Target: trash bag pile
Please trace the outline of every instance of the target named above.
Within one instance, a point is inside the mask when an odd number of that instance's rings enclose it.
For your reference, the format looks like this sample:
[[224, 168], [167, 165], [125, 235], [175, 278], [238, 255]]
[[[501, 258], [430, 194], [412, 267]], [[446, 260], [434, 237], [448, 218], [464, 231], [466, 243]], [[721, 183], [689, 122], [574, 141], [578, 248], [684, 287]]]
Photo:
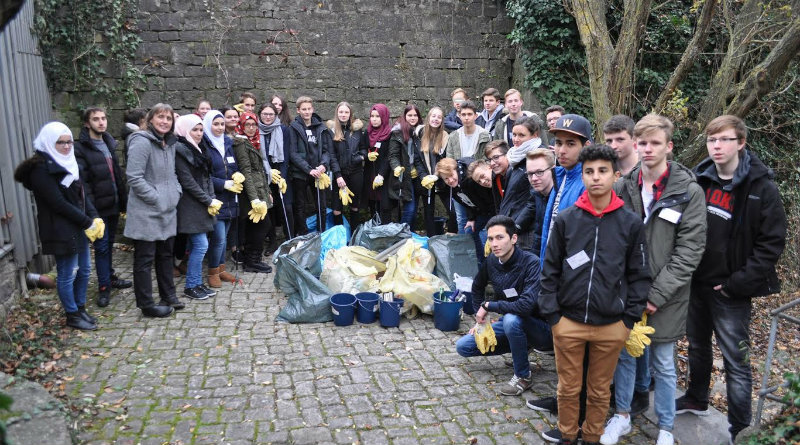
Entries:
[[[454, 279], [459, 275], [472, 277], [477, 271], [474, 244], [468, 235], [440, 235], [429, 239], [411, 232], [407, 224], [394, 223], [382, 225], [377, 218], [358, 226], [347, 243], [347, 229], [343, 226], [335, 226], [322, 233], [310, 233], [284, 242], [274, 254], [273, 261], [276, 265], [274, 285], [288, 296], [288, 302], [280, 311], [277, 320], [293, 323], [311, 323], [332, 321], [332, 315], [328, 299], [332, 294], [366, 292], [389, 293], [406, 301], [401, 312], [410, 318], [420, 313], [433, 314], [433, 293], [455, 289]], [[469, 257], [474, 261], [463, 261]]]

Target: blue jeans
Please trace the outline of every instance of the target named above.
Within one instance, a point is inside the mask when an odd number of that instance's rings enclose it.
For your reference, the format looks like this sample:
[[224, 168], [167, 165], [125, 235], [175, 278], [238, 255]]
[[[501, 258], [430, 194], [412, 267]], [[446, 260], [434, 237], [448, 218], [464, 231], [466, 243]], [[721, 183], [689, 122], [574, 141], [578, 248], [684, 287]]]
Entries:
[[617, 412], [630, 412], [634, 390], [637, 392], [648, 392], [650, 383], [649, 361], [650, 347], [646, 347], [642, 356], [635, 358], [631, 357], [624, 348], [621, 352], [614, 376], [614, 395]]
[[477, 216], [475, 220], [475, 230], [466, 232], [472, 236], [476, 247], [476, 255], [479, 265], [485, 260], [484, 252], [484, 246], [488, 235], [487, 233], [486, 224], [490, 218], [487, 216]]
[[208, 267], [213, 268], [219, 267], [219, 265], [225, 263], [225, 258], [227, 235], [232, 220], [223, 220], [217, 219], [214, 229], [211, 233], [211, 239], [208, 245]]
[[651, 379], [650, 368], [650, 348], [648, 345], [641, 356], [636, 359], [636, 379], [634, 387], [635, 391], [640, 392], [649, 392]]
[[[655, 376], [654, 410], [659, 420], [659, 428], [671, 432], [674, 425], [675, 407], [674, 403], [677, 377], [675, 369], [673, 353], [674, 342], [653, 342], [647, 349], [654, 368]], [[639, 378], [641, 374], [638, 371], [639, 358], [632, 358], [624, 348], [621, 352], [614, 376], [616, 411], [624, 413], [630, 412], [635, 385], [637, 391], [644, 392], [648, 391], [649, 383], [641, 390], [639, 386]]]
[[[484, 355], [499, 355], [511, 352], [513, 362], [514, 374], [519, 377], [528, 378], [531, 373], [528, 357], [529, 345], [539, 349], [549, 350], [553, 348], [552, 336], [549, 325], [543, 320], [529, 316], [523, 316], [507, 313], [492, 325], [497, 341], [497, 345], [494, 351], [489, 351]], [[466, 334], [456, 342], [456, 351], [463, 357], [484, 356], [478, 348], [473, 334]]]
[[401, 214], [401, 223], [405, 223], [409, 225], [410, 228], [413, 232], [414, 228], [414, 222], [416, 214], [416, 201], [415, 197], [413, 184], [412, 183], [411, 192], [411, 197], [410, 201], [402, 201]]
[[119, 216], [115, 215], [102, 218], [105, 224], [105, 231], [102, 238], [95, 240], [94, 244], [96, 274], [97, 274], [99, 289], [103, 290], [111, 288], [111, 276], [114, 272], [112, 265], [112, 257], [113, 245], [118, 224]]
[[208, 250], [209, 244], [206, 233], [187, 234], [187, 246], [189, 250], [187, 265], [187, 270], [185, 284], [186, 289], [190, 289], [202, 284], [202, 276], [203, 258]]
[[749, 328], [751, 319], [752, 305], [750, 298], [728, 298], [709, 287], [698, 285], [692, 285], [687, 321], [688, 352], [690, 376], [686, 395], [690, 400], [702, 404], [708, 403], [713, 358], [711, 338], [713, 333], [723, 356], [728, 404], [728, 418], [731, 434], [737, 434], [750, 424], [752, 416], [752, 376], [750, 364], [750, 345]]
[[64, 309], [66, 313], [73, 313], [77, 312], [79, 307], [85, 306], [86, 300], [86, 295], [89, 279], [91, 272], [91, 263], [88, 240], [82, 233], [77, 238], [77, 253], [65, 255], [56, 255], [57, 278], [56, 282], [58, 295]]
[[453, 207], [455, 211], [458, 228], [458, 234], [464, 234], [465, 232], [464, 227], [468, 220], [467, 214], [466, 207], [454, 200], [452, 200]]

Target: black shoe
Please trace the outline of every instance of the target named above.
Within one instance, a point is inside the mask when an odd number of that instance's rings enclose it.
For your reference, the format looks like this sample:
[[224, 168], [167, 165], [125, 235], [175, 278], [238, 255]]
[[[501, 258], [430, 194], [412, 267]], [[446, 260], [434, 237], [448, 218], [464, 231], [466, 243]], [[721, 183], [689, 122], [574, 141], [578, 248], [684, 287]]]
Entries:
[[148, 317], [158, 318], [162, 318], [166, 317], [170, 315], [174, 312], [173, 308], [169, 306], [159, 305], [155, 305], [150, 307], [142, 308], [141, 309], [143, 316]]
[[96, 324], [90, 322], [83, 318], [80, 312], [76, 312], [72, 313], [66, 313], [66, 325], [73, 328], [81, 330], [96, 330], [97, 328]]
[[268, 273], [272, 273], [272, 267], [260, 261], [256, 262], [246, 262], [244, 266], [244, 272]]
[[115, 289], [126, 289], [132, 287], [132, 281], [128, 280], [121, 279], [115, 275], [111, 275], [111, 287]]
[[238, 250], [235, 250], [231, 252], [231, 258], [234, 263], [239, 264], [243, 264], [244, 260], [244, 255], [242, 251]]
[[533, 351], [539, 354], [544, 355], [554, 356], [555, 354], [554, 349], [550, 348], [551, 349], [543, 349], [533, 348]]
[[547, 412], [557, 416], [558, 412], [558, 406], [556, 397], [543, 397], [545, 398], [527, 400], [526, 406], [531, 409], [542, 412]]
[[177, 296], [173, 295], [167, 298], [162, 298], [160, 304], [162, 306], [169, 306], [176, 310], [185, 309], [185, 304], [179, 300]]
[[202, 284], [197, 287], [204, 292], [210, 297], [216, 296], [217, 292], [208, 287], [203, 284]]
[[102, 288], [98, 291], [96, 303], [98, 307], [108, 307], [110, 300], [110, 290], [107, 288]]
[[562, 442], [562, 436], [560, 431], [556, 428], [551, 430], [541, 433], [542, 438], [549, 442], [560, 443], [577, 443], [577, 441], [567, 442]]
[[645, 412], [649, 407], [649, 391], [640, 392], [635, 390], [631, 404], [630, 415], [635, 416], [639, 415]]
[[184, 289], [184, 295], [191, 299], [198, 300], [204, 300], [209, 298], [209, 295], [202, 290], [200, 286], [195, 286], [197, 287]]
[[78, 312], [84, 320], [88, 321], [88, 322], [96, 325], [97, 323], [97, 319], [89, 314], [88, 313], [85, 308], [85, 306], [78, 306]]

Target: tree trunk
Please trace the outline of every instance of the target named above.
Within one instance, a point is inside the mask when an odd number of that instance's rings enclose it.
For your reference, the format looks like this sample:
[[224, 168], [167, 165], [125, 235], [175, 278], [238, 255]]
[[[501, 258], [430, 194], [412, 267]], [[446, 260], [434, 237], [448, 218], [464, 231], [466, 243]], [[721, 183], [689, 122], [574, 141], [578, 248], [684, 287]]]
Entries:
[[678, 65], [670, 77], [664, 89], [661, 93], [656, 101], [654, 108], [655, 112], [659, 113], [663, 111], [665, 106], [670, 99], [680, 83], [684, 80], [693, 64], [697, 61], [697, 57], [702, 51], [705, 45], [712, 18], [714, 17], [718, 0], [706, 0], [700, 13], [695, 31], [692, 38], [684, 52]]
[[610, 78], [608, 90], [610, 109], [613, 114], [631, 114], [630, 106], [632, 102], [634, 68], [640, 45], [646, 26], [651, 6], [651, 0], [624, 0], [624, 14], [620, 33], [614, 51], [613, 57], [610, 65], [613, 69], [608, 73]]

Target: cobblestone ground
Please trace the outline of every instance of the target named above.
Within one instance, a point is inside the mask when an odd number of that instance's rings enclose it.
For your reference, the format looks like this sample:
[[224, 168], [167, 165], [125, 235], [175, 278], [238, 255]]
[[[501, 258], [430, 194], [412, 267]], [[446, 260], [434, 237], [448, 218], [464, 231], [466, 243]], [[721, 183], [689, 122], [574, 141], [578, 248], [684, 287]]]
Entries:
[[[75, 345], [80, 357], [68, 374], [67, 394], [103, 407], [78, 437], [87, 444], [395, 444], [546, 444], [537, 433], [555, 426], [556, 418], [525, 408], [525, 399], [554, 394], [556, 377], [553, 359], [532, 354], [535, 387], [518, 398], [500, 396], [497, 389], [513, 375], [502, 357], [463, 359], [454, 352], [455, 340], [471, 326], [466, 316], [458, 332], [445, 333], [434, 328], [431, 316], [402, 320], [399, 328], [383, 328], [378, 324], [337, 327], [332, 324], [287, 324], [273, 321], [287, 298], [273, 287], [273, 274], [241, 273], [244, 284], [235, 288], [227, 282], [217, 296], [205, 301], [187, 301], [187, 307], [168, 319], [144, 319], [135, 305], [132, 289], [117, 291], [107, 309], [93, 307], [101, 328], [96, 332], [76, 335]], [[652, 423], [639, 424], [623, 443], [654, 443]], [[132, 252], [116, 252], [116, 271], [124, 278], [131, 278]], [[180, 293], [183, 287], [183, 278], [175, 280]]]

